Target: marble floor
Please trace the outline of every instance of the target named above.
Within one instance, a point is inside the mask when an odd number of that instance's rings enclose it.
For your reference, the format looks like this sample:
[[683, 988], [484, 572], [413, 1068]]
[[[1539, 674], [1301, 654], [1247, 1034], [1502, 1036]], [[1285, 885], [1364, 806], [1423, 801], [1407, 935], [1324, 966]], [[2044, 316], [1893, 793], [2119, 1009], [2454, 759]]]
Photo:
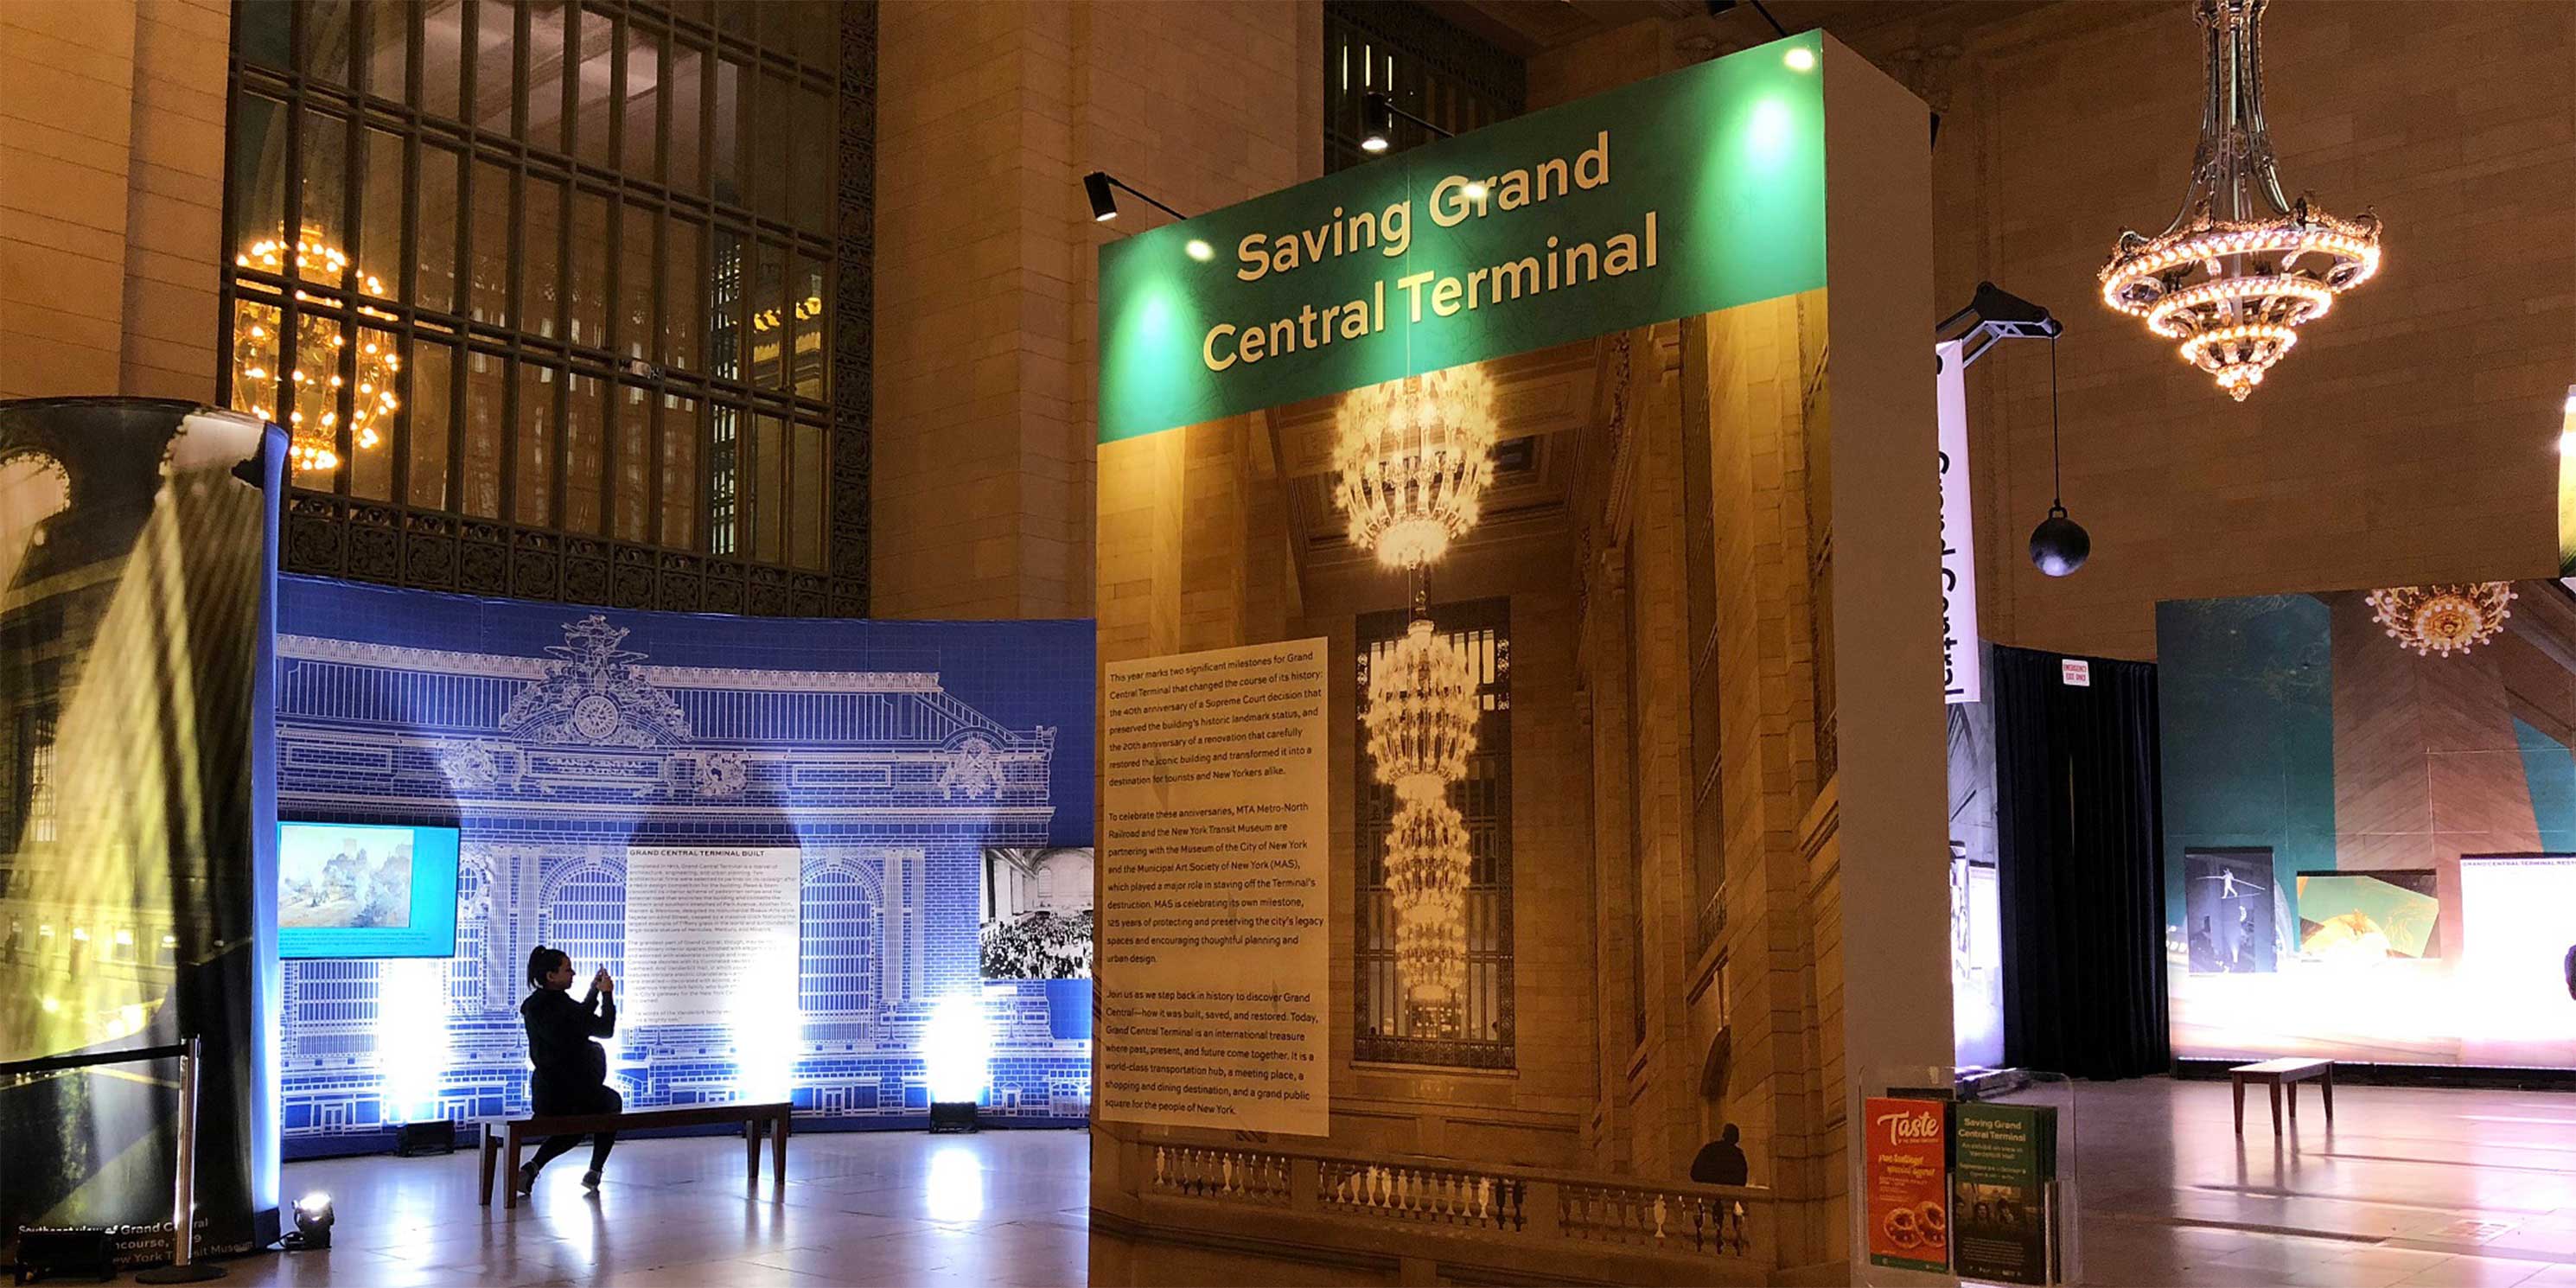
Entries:
[[233, 1261], [227, 1283], [252, 1285], [365, 1285], [375, 1288], [451, 1285], [617, 1284], [649, 1288], [756, 1288], [763, 1285], [1050, 1286], [1087, 1281], [1088, 1137], [1080, 1131], [995, 1131], [934, 1137], [920, 1132], [812, 1133], [793, 1138], [784, 1193], [765, 1174], [756, 1199], [746, 1202], [742, 1149], [737, 1141], [707, 1137], [620, 1142], [595, 1198], [580, 1188], [586, 1149], [552, 1164], [516, 1210], [478, 1206], [471, 1155], [409, 1159], [374, 1157], [288, 1164], [283, 1175], [288, 1195], [327, 1191], [338, 1216], [331, 1250]]
[[2249, 1096], [2246, 1136], [2236, 1138], [2227, 1084], [2157, 1080], [2081, 1087], [2078, 1100], [2083, 1258], [2087, 1281], [2096, 1284], [2188, 1284], [2198, 1288], [2394, 1288], [2576, 1288], [2576, 1094], [2340, 1086], [2331, 1128], [2308, 1088], [2297, 1128], [2274, 1139], [2267, 1108]]
[[[341, 1215], [332, 1251], [235, 1260], [229, 1282], [252, 1285], [628, 1284], [746, 1288], [757, 1285], [1069, 1285], [1093, 1280], [1135, 1284], [1333, 1282], [1334, 1272], [1175, 1250], [1095, 1245], [1086, 1228], [1087, 1140], [1080, 1132], [996, 1131], [964, 1137], [903, 1133], [812, 1133], [795, 1138], [787, 1188], [744, 1202], [740, 1148], [720, 1138], [621, 1143], [604, 1192], [592, 1199], [579, 1190], [580, 1153], [549, 1170], [532, 1202], [515, 1210], [478, 1208], [470, 1156], [406, 1160], [378, 1157], [289, 1164], [287, 1192], [328, 1191]], [[2296, 1132], [2274, 1142], [2264, 1108], [2251, 1103], [2243, 1142], [2232, 1133], [2227, 1085], [2158, 1080], [2081, 1087], [2078, 1104], [2082, 1261], [2090, 1284], [2255, 1288], [2576, 1288], [2576, 1094], [2341, 1087], [2332, 1128], [2309, 1097]]]

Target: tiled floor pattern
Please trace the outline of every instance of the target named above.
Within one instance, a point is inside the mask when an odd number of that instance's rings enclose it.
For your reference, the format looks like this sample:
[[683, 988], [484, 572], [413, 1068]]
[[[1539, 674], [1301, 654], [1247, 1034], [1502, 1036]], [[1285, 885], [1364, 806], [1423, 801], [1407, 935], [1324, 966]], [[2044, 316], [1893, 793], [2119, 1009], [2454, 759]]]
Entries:
[[[289, 1165], [288, 1192], [329, 1191], [341, 1216], [332, 1251], [233, 1261], [229, 1282], [246, 1285], [632, 1284], [642, 1288], [858, 1285], [1065, 1285], [1089, 1282], [1096, 1255], [1103, 1283], [1341, 1283], [1349, 1273], [1176, 1250], [1093, 1244], [1087, 1230], [1087, 1139], [1079, 1132], [1009, 1131], [937, 1138], [915, 1133], [808, 1134], [795, 1139], [785, 1195], [744, 1202], [741, 1149], [722, 1139], [635, 1141], [619, 1146], [605, 1191], [591, 1199], [578, 1188], [581, 1153], [550, 1169], [533, 1202], [514, 1211], [476, 1206], [470, 1157], [403, 1160], [377, 1157]], [[2078, 1101], [2083, 1264], [2090, 1284], [2240, 1288], [2576, 1288], [2576, 1095], [2341, 1087], [2332, 1129], [2309, 1096], [2296, 1130], [2274, 1141], [2264, 1107], [2250, 1103], [2247, 1137], [2234, 1137], [2226, 1085], [2156, 1080], [2082, 1087]]]

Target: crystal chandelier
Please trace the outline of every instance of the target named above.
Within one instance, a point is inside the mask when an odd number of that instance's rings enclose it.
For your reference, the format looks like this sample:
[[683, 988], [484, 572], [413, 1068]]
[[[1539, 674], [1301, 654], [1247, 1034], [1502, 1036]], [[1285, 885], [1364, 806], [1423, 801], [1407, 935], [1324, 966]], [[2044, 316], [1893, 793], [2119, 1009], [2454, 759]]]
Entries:
[[1463, 982], [1466, 945], [1464, 903], [1470, 863], [1469, 837], [1460, 814], [1442, 798], [1410, 799], [1399, 807], [1389, 832], [1386, 881], [1396, 912], [1397, 959], [1401, 977], [1410, 987], [1443, 990], [1453, 997]]
[[1442, 914], [1399, 917], [1396, 936], [1396, 961], [1400, 977], [1408, 989], [1428, 989], [1454, 998], [1463, 987], [1465, 972], [1465, 935], [1461, 904], [1451, 904]]
[[2335, 297], [2371, 278], [2380, 266], [2379, 221], [2368, 212], [2348, 221], [2283, 196], [2261, 104], [2260, 18], [2268, 0], [2196, 0], [2196, 14], [2204, 29], [2208, 80], [2203, 132], [2180, 213], [2161, 235], [2124, 231], [2112, 258], [2099, 272], [2106, 305], [2144, 320], [2151, 333], [2179, 342], [2180, 357], [2213, 376], [2219, 387], [2241, 402], [2297, 341], [2297, 327], [2325, 315]]
[[[236, 408], [289, 429], [291, 464], [298, 470], [330, 470], [338, 467], [339, 395], [348, 382], [340, 372], [348, 338], [335, 318], [319, 310], [299, 313], [294, 351], [282, 357], [276, 309], [250, 303], [235, 326], [233, 400]], [[359, 449], [375, 448], [382, 440], [377, 426], [388, 422], [399, 405], [393, 386], [400, 363], [390, 340], [374, 332], [363, 332], [354, 366], [356, 389], [349, 403], [349, 440]], [[317, 230], [308, 227], [295, 244], [264, 238], [236, 258], [237, 266], [285, 276], [291, 259], [295, 278], [338, 283], [348, 277], [349, 258]], [[360, 272], [356, 284], [365, 294], [382, 297], [386, 292], [381, 279]], [[309, 396], [324, 400], [311, 421], [297, 405]], [[392, 314], [361, 306], [360, 315], [392, 321]], [[295, 300], [332, 307], [297, 289]], [[272, 289], [245, 281], [245, 290]]]
[[1382, 566], [1416, 569], [1441, 557], [1451, 541], [1475, 525], [1495, 440], [1493, 383], [1479, 366], [1468, 364], [1356, 390], [1345, 397], [1337, 419], [1337, 501], [1347, 516], [1349, 540], [1361, 550], [1374, 550]]
[[1445, 909], [1449, 919], [1456, 920], [1465, 892], [1470, 861], [1469, 839], [1462, 816], [1442, 798], [1408, 800], [1400, 805], [1390, 827], [1386, 865], [1386, 885], [1401, 916], [1417, 908]]
[[1475, 749], [1479, 704], [1475, 671], [1464, 649], [1440, 638], [1419, 604], [1405, 635], [1372, 665], [1366, 707], [1362, 717], [1367, 733], [1367, 748], [1378, 780], [1395, 788], [1400, 801], [1439, 799], [1448, 783], [1464, 775], [1466, 758]]
[[2387, 635], [2418, 654], [2445, 656], [2485, 643], [2501, 631], [2517, 593], [2509, 581], [2482, 582], [2401, 587], [2372, 591], [2366, 598]]

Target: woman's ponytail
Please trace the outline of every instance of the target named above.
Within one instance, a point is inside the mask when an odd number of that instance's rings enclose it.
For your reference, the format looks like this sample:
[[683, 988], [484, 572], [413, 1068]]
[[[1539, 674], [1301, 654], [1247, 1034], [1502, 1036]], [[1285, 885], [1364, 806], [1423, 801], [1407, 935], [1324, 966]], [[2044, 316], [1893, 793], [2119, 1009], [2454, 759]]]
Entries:
[[556, 960], [564, 956], [561, 950], [540, 945], [532, 949], [527, 961], [526, 976], [528, 986], [532, 989], [544, 987], [544, 977], [553, 970]]

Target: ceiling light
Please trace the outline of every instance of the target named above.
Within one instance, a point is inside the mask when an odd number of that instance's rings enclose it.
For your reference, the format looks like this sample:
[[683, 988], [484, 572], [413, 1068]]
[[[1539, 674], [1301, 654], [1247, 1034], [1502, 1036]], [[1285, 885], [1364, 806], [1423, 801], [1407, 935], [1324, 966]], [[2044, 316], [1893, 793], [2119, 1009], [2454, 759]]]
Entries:
[[2448, 656], [2487, 641], [2501, 631], [2517, 593], [2509, 581], [2399, 587], [2373, 591], [2366, 597], [2376, 620], [2401, 646], [2422, 655]]
[[1790, 48], [1784, 55], [1784, 64], [1793, 71], [1802, 72], [1812, 71], [1817, 65], [1816, 54], [1805, 46]]
[[2122, 233], [2112, 258], [2098, 273], [2106, 306], [2142, 319], [2156, 336], [2179, 341], [2179, 356], [2212, 376], [2231, 397], [2242, 402], [2297, 341], [2295, 328], [2326, 315], [2334, 297], [2370, 279], [2380, 267], [2380, 223], [2369, 211], [2347, 221], [2283, 196], [2262, 111], [2259, 22], [2267, 0], [2198, 0], [2196, 11], [2205, 29], [2205, 63], [2209, 69], [2202, 140], [2181, 210], [2163, 234]]

